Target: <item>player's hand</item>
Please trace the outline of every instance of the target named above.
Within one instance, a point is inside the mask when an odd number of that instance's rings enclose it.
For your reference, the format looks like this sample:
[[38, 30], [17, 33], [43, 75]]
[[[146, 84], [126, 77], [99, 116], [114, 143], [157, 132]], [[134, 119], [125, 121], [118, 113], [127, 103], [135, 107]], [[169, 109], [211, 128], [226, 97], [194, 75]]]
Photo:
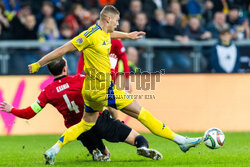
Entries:
[[111, 69], [115, 69], [115, 68], [117, 64], [117, 60], [118, 62], [117, 56], [115, 54], [111, 53], [110, 56]]
[[0, 110], [3, 111], [10, 113], [13, 107], [13, 106], [5, 102], [1, 102], [0, 105]]
[[33, 74], [31, 73], [36, 73], [39, 69], [41, 67], [39, 63], [37, 62], [29, 65], [28, 64], [29, 72], [29, 73]]
[[146, 33], [142, 31], [136, 31], [128, 33], [128, 38], [130, 39], [137, 40], [135, 39], [140, 39], [144, 36], [141, 36], [146, 34]]

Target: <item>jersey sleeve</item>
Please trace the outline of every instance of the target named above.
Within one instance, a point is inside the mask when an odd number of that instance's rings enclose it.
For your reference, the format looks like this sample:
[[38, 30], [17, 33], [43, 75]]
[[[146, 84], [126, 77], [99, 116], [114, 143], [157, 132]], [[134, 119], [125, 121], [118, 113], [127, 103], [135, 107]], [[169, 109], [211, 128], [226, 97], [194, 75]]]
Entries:
[[77, 74], [82, 74], [84, 67], [84, 59], [83, 54], [82, 52], [78, 61], [77, 70]]
[[116, 43], [117, 48], [116, 49], [117, 55], [119, 55], [120, 60], [122, 60], [124, 68], [124, 73], [126, 78], [130, 77], [129, 76], [129, 69], [127, 57], [126, 52], [126, 50], [122, 43], [122, 42], [119, 38]]
[[37, 102], [41, 107], [45, 107], [48, 101], [47, 96], [46, 98], [45, 90], [43, 89], [37, 99]]
[[117, 51], [116, 55], [120, 57], [121, 56], [126, 53], [126, 50], [122, 43], [123, 42], [119, 39], [117, 39], [116, 45], [117, 49], [116, 47], [116, 53]]
[[121, 59], [123, 63], [124, 69], [125, 78], [129, 78], [129, 74], [130, 72], [128, 62], [126, 53], [125, 53], [119, 58]]
[[77, 49], [79, 51], [81, 51], [88, 47], [90, 44], [89, 40], [86, 38], [86, 35], [83, 35], [89, 31], [83, 31], [82, 33], [72, 39], [71, 42]]
[[24, 109], [22, 109], [12, 108], [11, 113], [18, 117], [22, 118], [27, 119], [33, 118], [37, 113], [33, 110], [31, 106], [28, 107]]

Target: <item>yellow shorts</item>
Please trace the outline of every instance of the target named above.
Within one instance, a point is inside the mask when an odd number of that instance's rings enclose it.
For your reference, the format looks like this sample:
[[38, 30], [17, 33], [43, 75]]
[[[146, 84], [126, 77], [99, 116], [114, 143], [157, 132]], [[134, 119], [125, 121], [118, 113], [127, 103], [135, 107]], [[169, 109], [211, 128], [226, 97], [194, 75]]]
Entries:
[[108, 107], [108, 106], [119, 110], [124, 108], [127, 106], [134, 100], [126, 91], [122, 90], [114, 85], [112, 81], [111, 82], [111, 83], [107, 85], [106, 83], [106, 86], [103, 82], [103, 86], [99, 81], [97, 85], [102, 85], [102, 86], [95, 86], [97, 87], [95, 90], [93, 84], [90, 88], [89, 86], [89, 82], [84, 82], [83, 88], [82, 92], [85, 105], [85, 112], [101, 112], [103, 111], [103, 107]]

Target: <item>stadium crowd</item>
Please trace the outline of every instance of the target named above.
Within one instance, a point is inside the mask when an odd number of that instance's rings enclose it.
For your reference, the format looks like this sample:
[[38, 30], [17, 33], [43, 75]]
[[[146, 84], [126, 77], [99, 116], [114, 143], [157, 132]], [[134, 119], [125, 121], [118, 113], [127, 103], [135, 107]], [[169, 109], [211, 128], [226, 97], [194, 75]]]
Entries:
[[[121, 14], [120, 24], [119, 29], [125, 32], [138, 31], [138, 30], [147, 32], [145, 38], [159, 38], [179, 41], [184, 44], [189, 42], [189, 40], [195, 40], [220, 39], [220, 31], [227, 29], [231, 35], [232, 40], [238, 40], [245, 39], [250, 37], [249, 21], [250, 15], [250, 8], [249, 1], [241, 0], [87, 0], [49, 0], [3, 0], [0, 4], [0, 40], [28, 40], [26, 39], [34, 40], [47, 41], [65, 39], [71, 39], [90, 26], [94, 24], [100, 10], [105, 4], [112, 4], [117, 7]], [[190, 68], [191, 61], [186, 56], [171, 50], [160, 49], [159, 54], [159, 61], [163, 62], [159, 68], [166, 68], [167, 70], [176, 65], [185, 70]]]

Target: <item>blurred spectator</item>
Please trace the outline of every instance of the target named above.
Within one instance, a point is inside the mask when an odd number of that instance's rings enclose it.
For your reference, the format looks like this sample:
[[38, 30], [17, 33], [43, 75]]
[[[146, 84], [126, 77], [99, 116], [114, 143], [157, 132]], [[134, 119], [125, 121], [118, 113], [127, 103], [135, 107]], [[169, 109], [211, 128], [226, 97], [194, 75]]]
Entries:
[[6, 9], [2, 11], [4, 11], [4, 15], [6, 16], [9, 21], [11, 21], [14, 17], [16, 13], [20, 10], [20, 1], [18, 0], [3, 0], [2, 3], [5, 8]]
[[37, 30], [35, 26], [36, 26], [36, 20], [34, 15], [32, 14], [28, 15], [25, 18], [25, 28], [26, 26], [24, 33], [23, 31], [24, 35], [25, 38], [22, 39], [33, 40], [38, 39], [37, 36]]
[[77, 34], [79, 34], [83, 31], [88, 29], [93, 23], [92, 21], [91, 14], [88, 10], [85, 9], [82, 13], [80, 20], [81, 20], [81, 26], [79, 30], [78, 29]]
[[124, 14], [123, 19], [129, 20], [132, 25], [134, 25], [135, 18], [137, 14], [142, 12], [142, 4], [141, 0], [131, 0], [130, 7], [129, 5], [129, 10]]
[[[1, 3], [0, 4], [0, 20], [1, 30], [1, 34], [5, 36], [6, 38], [9, 34], [9, 32], [8, 32], [10, 28], [10, 24], [4, 13], [5, 9], [4, 5]], [[5, 34], [8, 33], [8, 35]]]
[[[249, 21], [250, 20], [246, 19], [245, 20], [242, 25], [242, 26], [244, 30], [245, 39], [246, 38], [250, 38], [250, 34]], [[239, 36], [238, 39], [240, 39]]]
[[227, 18], [227, 22], [229, 23], [231, 32], [233, 35], [233, 37], [232, 38], [236, 40], [237, 39], [241, 39], [250, 37], [249, 36], [249, 21], [246, 19], [239, 16], [239, 8], [236, 6], [235, 6], [230, 9], [229, 14]]
[[186, 44], [184, 43], [188, 43], [189, 40], [187, 36], [183, 35], [183, 34], [180, 30], [180, 29], [175, 27], [176, 17], [176, 15], [172, 13], [167, 13], [166, 16], [166, 20], [167, 24], [168, 25], [164, 26], [164, 30], [165, 34], [160, 34], [162, 38], [166, 38], [172, 40], [176, 40], [180, 42]]
[[175, 1], [173, 1], [170, 6], [170, 11], [176, 16], [175, 21], [175, 26], [178, 28], [184, 28], [186, 26], [188, 21], [186, 16], [183, 13], [182, 15], [181, 7], [179, 3]]
[[60, 30], [62, 39], [71, 39], [75, 36], [72, 36], [72, 32], [71, 28], [69, 24], [63, 24], [62, 23], [61, 28]]
[[119, 11], [120, 13], [120, 17], [123, 18], [124, 14], [128, 11], [131, 1], [132, 0], [121, 0], [123, 1], [119, 0], [119, 3], [116, 3], [115, 6]]
[[212, 0], [212, 1], [214, 5], [213, 9], [213, 13], [219, 12], [223, 12], [224, 14], [228, 14], [229, 12], [229, 8], [231, 7], [231, 3], [229, 3], [233, 1], [229, 0]]
[[214, 16], [214, 20], [210, 23], [209, 24], [207, 28], [207, 30], [211, 32], [212, 34], [212, 38], [220, 39], [219, 38], [219, 32], [223, 29], [229, 28], [229, 26], [226, 22], [226, 17], [224, 13], [220, 12], [216, 12]]
[[211, 37], [211, 33], [209, 31], [205, 31], [201, 28], [199, 19], [196, 17], [191, 17], [189, 23], [186, 28], [185, 31], [185, 35], [189, 37], [190, 39], [195, 40], [201, 40], [210, 39]]
[[[139, 55], [137, 49], [134, 47], [128, 47], [127, 50], [127, 55], [128, 63], [130, 70], [131, 73], [139, 73], [139, 68], [137, 67], [138, 63]], [[119, 73], [122, 72], [124, 72], [124, 70], [122, 61], [119, 61]]]
[[242, 18], [239, 17], [239, 10], [237, 6], [235, 6], [231, 8], [228, 15], [227, 16], [227, 22], [232, 28], [232, 26], [236, 26], [241, 25], [242, 21]]
[[5, 12], [5, 8], [3, 4], [1, 2], [0, 5], [0, 24], [2, 24], [4, 28], [7, 28], [5, 29], [9, 28], [10, 24], [9, 26], [9, 22], [4, 13]]
[[146, 14], [144, 13], [140, 13], [136, 14], [134, 21], [135, 25], [131, 28], [131, 31], [142, 31], [146, 32], [146, 37], [152, 37], [150, 31], [150, 25], [148, 23], [148, 19]]
[[129, 33], [131, 28], [130, 22], [127, 20], [122, 20], [120, 24], [120, 30], [123, 32]]
[[150, 18], [148, 19], [153, 19], [154, 15], [152, 15], [153, 12], [154, 14], [156, 10], [164, 10], [162, 11], [167, 12], [167, 9], [169, 5], [169, 1], [171, 0], [145, 0], [143, 3], [143, 11], [145, 11], [147, 15]]
[[71, 30], [72, 35], [70, 36], [74, 36], [76, 35], [78, 30], [79, 30], [81, 23], [80, 18], [81, 20], [82, 14], [84, 11], [81, 4], [73, 4], [71, 8], [71, 12], [70, 13], [65, 19], [63, 22], [65, 24], [66, 24], [70, 25], [71, 29]]
[[4, 32], [1, 24], [0, 25], [0, 40], [8, 40], [9, 38], [8, 34]]
[[200, 15], [201, 13], [201, 7], [198, 2], [195, 1], [197, 0], [188, 0], [185, 6], [186, 10], [187, 10], [187, 14], [193, 16]]
[[99, 12], [97, 8], [93, 8], [88, 11], [90, 11], [90, 15], [92, 24], [95, 24], [96, 21], [99, 17]]
[[39, 36], [39, 40], [45, 41], [44, 40], [48, 41], [52, 40], [56, 40], [60, 38], [60, 34], [54, 18], [50, 17], [49, 18], [45, 18], [44, 20], [39, 26], [38, 32]]
[[38, 24], [42, 24], [40, 23], [43, 22], [44, 19], [48, 18], [53, 17], [54, 7], [52, 3], [53, 2], [48, 1], [44, 1], [42, 5], [41, 12], [42, 13], [39, 13], [36, 17]]
[[25, 29], [25, 17], [31, 13], [30, 5], [26, 3], [22, 4], [21, 4], [19, 12], [18, 12], [11, 22], [11, 34], [13, 39], [23, 39], [23, 35], [24, 35], [23, 33]]
[[240, 59], [239, 53], [237, 48], [235, 44], [233, 44], [231, 40], [232, 38], [231, 34], [229, 29], [224, 29], [220, 31], [220, 39], [219, 43], [214, 46], [211, 51], [210, 64], [211, 62], [212, 71], [219, 73], [233, 73], [238, 72], [240, 65], [239, 59]]
[[206, 27], [208, 23], [212, 22], [214, 14], [213, 11], [214, 4], [213, 3], [211, 0], [206, 0], [205, 3], [205, 8], [203, 12], [202, 18], [204, 22], [204, 24]]
[[[167, 48], [169, 49], [157, 49], [157, 51], [159, 55], [159, 65], [160, 69], [165, 69], [166, 72], [186, 72], [191, 66], [190, 60], [179, 51], [175, 49], [171, 48]], [[165, 31], [159, 32], [159, 37], [164, 38], [166, 38], [172, 40], [176, 40], [180, 42], [185, 44], [189, 42], [189, 38], [181, 33], [179, 29], [175, 27], [175, 18], [176, 18], [175, 14], [171, 13], [167, 13], [166, 15], [166, 19], [167, 25], [165, 26], [163, 26], [163, 30]]]
[[151, 24], [151, 33], [153, 38], [159, 38], [163, 35], [161, 34], [165, 34], [164, 29], [163, 31], [163, 26], [166, 26], [167, 23], [165, 17], [165, 13], [164, 11], [160, 9], [156, 9], [154, 13], [154, 19], [152, 19]]
[[156, 9], [154, 13], [155, 18], [154, 16], [154, 18], [159, 24], [163, 26], [167, 24], [165, 17], [165, 12], [164, 11], [160, 9]]

